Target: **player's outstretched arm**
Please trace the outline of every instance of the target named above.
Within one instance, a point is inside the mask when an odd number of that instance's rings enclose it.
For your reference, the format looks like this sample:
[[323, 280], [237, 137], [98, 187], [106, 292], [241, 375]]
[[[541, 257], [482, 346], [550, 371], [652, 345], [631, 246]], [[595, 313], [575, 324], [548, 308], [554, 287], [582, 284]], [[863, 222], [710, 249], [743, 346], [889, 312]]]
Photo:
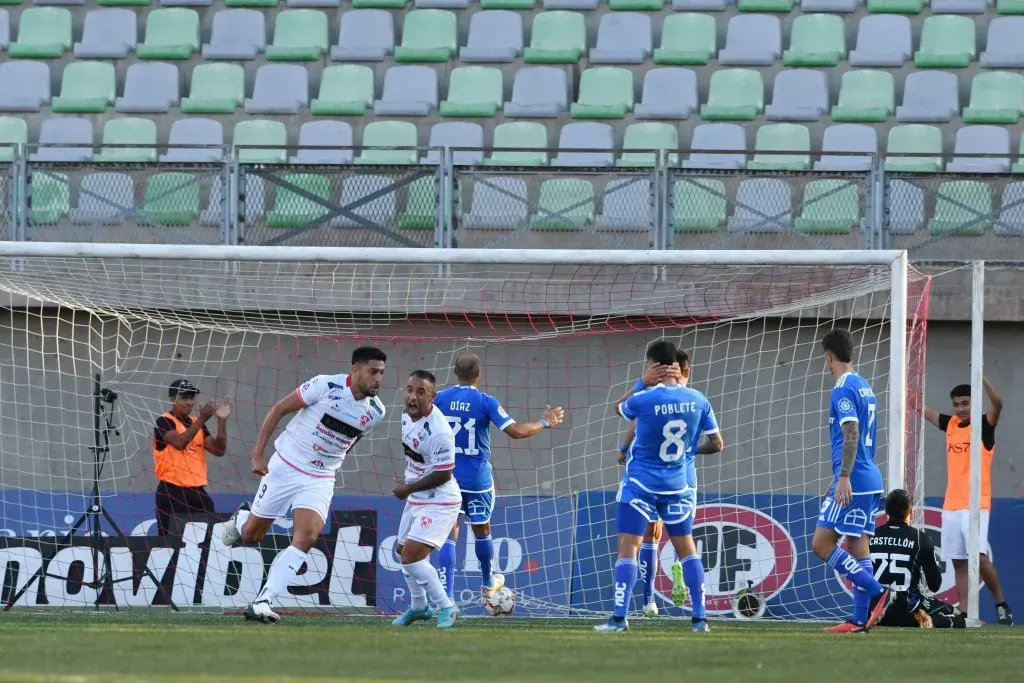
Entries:
[[[184, 431], [179, 433], [175, 430], [172, 423], [168, 421], [166, 425], [166, 429], [163, 433], [164, 442], [179, 450], [185, 449], [192, 440], [205, 424], [214, 414], [216, 407], [211, 401], [200, 407], [198, 419], [194, 420], [190, 426]], [[160, 421], [157, 426], [161, 426]]]
[[908, 389], [907, 394], [907, 402], [911, 410], [918, 410], [923, 411], [923, 416], [925, 420], [941, 430], [944, 427], [940, 423], [940, 413], [933, 408], [923, 403], [920, 392], [913, 389]]
[[207, 451], [216, 457], [220, 457], [225, 454], [227, 445], [227, 419], [230, 414], [232, 405], [229, 399], [217, 405], [214, 415], [217, 421], [217, 433], [214, 438], [206, 440], [204, 445]]
[[547, 428], [558, 426], [564, 420], [564, 412], [561, 407], [557, 407], [546, 406], [541, 419], [537, 421], [525, 423], [512, 423], [506, 426], [504, 431], [510, 438], [517, 439], [523, 439], [532, 437]]
[[717, 432], [704, 435], [701, 440], [696, 451], [698, 455], [708, 455], [721, 452], [724, 448], [724, 441], [720, 433]]
[[267, 474], [268, 470], [264, 455], [265, 449], [280, 421], [283, 417], [304, 408], [306, 404], [300, 395], [299, 391], [292, 391], [277, 402], [268, 412], [258, 434], [251, 456], [252, 471], [261, 476]]
[[1003, 401], [1001, 396], [990, 382], [983, 375], [982, 379], [984, 390], [990, 402], [990, 407], [986, 414], [987, 419], [990, 425], [994, 427], [997, 425], [1003, 406]]

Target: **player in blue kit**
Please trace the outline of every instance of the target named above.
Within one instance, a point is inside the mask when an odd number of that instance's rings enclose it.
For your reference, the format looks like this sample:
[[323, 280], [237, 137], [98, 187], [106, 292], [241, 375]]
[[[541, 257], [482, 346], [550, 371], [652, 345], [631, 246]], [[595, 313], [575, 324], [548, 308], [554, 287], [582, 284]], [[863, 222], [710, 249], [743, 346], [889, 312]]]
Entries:
[[[453, 370], [459, 383], [438, 393], [434, 403], [446, 415], [455, 435], [455, 465], [454, 476], [462, 491], [461, 513], [469, 518], [475, 538], [475, 551], [482, 574], [482, 594], [485, 599], [504, 585], [504, 577], [492, 570], [494, 552], [490, 522], [494, 504], [494, 487], [490, 462], [490, 428], [492, 424], [513, 439], [529, 438], [561, 423], [563, 419], [563, 408], [546, 406], [540, 421], [518, 424], [504, 409], [498, 400], [476, 388], [481, 376], [481, 361], [477, 355], [469, 353], [458, 357]], [[457, 522], [439, 553], [438, 570], [449, 596], [453, 599], [457, 542], [459, 527]]]
[[[613, 576], [613, 613], [608, 622], [595, 627], [598, 632], [615, 632], [628, 630], [627, 613], [638, 572], [637, 559], [645, 530], [654, 519], [661, 519], [682, 565], [683, 579], [691, 594], [693, 632], [708, 632], [704, 602], [704, 569], [692, 536], [692, 529], [696, 507], [696, 478], [693, 463], [695, 455], [721, 452], [724, 445], [711, 405], [703, 394], [682, 384], [667, 372], [661, 383], [637, 392], [618, 402], [617, 409], [623, 418], [636, 421], [635, 436], [628, 449], [625, 470], [617, 498], [616, 524], [618, 537], [618, 553]], [[646, 355], [648, 368], [674, 365], [677, 353], [674, 343], [660, 341], [649, 345]]]
[[[813, 552], [831, 568], [846, 577], [853, 585], [853, 615], [849, 621], [824, 629], [832, 633], [864, 633], [881, 620], [893, 597], [893, 592], [875, 580], [868, 538], [874, 534], [876, 514], [884, 491], [881, 473], [874, 460], [876, 439], [876, 398], [868, 382], [852, 369], [853, 343], [849, 330], [836, 328], [824, 335], [821, 341], [827, 369], [837, 382], [831, 392], [829, 420], [833, 480], [821, 509], [812, 541]], [[838, 546], [840, 536], [845, 536], [849, 552]], [[874, 610], [869, 607], [875, 598], [879, 598]]]

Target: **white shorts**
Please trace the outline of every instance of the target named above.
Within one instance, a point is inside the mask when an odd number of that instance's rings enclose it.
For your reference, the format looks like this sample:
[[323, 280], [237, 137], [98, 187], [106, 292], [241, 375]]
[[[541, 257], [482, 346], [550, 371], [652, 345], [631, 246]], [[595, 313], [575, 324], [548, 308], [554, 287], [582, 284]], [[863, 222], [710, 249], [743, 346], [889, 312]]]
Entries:
[[262, 477], [251, 506], [251, 513], [265, 519], [273, 519], [285, 517], [291, 509], [302, 508], [314, 510], [326, 523], [329, 510], [334, 493], [335, 479], [333, 475], [329, 477], [314, 477], [298, 470], [282, 459], [275, 453], [268, 463], [268, 473]]
[[[970, 510], [943, 510], [942, 515], [941, 538], [941, 552], [943, 560], [968, 560], [967, 546], [970, 530]], [[988, 539], [988, 533], [990, 510], [980, 510], [980, 552], [986, 555], [990, 554]]]
[[460, 512], [460, 506], [458, 502], [450, 505], [420, 504], [407, 502], [400, 523], [397, 542], [403, 546], [408, 538], [440, 550], [458, 520]]

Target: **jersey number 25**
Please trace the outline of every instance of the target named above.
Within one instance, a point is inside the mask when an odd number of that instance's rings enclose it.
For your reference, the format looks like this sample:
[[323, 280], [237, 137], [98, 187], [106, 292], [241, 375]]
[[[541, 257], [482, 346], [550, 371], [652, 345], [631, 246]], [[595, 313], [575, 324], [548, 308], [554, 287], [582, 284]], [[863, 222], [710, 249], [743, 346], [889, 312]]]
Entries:
[[663, 439], [658, 456], [665, 462], [674, 462], [679, 460], [686, 452], [686, 445], [684, 440], [684, 436], [686, 432], [686, 423], [682, 420], [672, 420], [665, 423], [662, 432]]

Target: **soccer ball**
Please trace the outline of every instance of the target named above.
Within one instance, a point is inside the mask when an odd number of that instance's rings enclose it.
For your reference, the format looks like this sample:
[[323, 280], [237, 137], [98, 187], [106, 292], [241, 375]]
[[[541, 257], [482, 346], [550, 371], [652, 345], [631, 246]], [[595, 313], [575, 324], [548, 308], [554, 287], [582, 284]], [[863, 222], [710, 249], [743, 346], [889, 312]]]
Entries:
[[493, 616], [506, 616], [511, 614], [515, 607], [515, 594], [509, 587], [502, 587], [486, 599], [484, 606], [486, 612]]

